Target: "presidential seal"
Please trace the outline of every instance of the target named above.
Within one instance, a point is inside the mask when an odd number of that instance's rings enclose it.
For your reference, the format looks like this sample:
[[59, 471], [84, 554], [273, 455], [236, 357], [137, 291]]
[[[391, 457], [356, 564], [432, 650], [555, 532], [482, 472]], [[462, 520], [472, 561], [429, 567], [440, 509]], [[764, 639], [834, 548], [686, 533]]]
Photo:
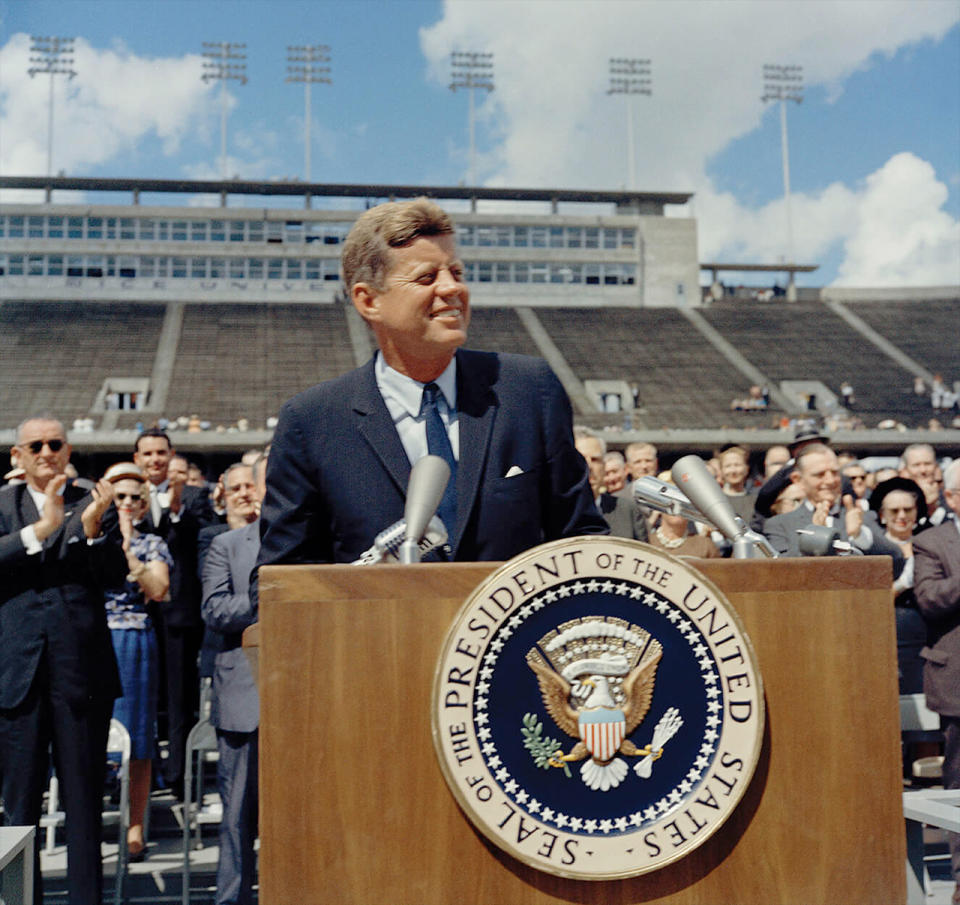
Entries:
[[578, 879], [617, 879], [653, 871], [691, 853], [720, 827], [746, 792], [761, 750], [764, 718], [762, 683], [752, 648], [735, 612], [716, 587], [685, 562], [651, 546], [614, 538], [582, 537], [542, 545], [506, 563], [472, 593], [450, 629], [439, 660], [433, 691], [433, 738], [442, 771], [460, 806], [480, 832], [516, 859], [551, 874]]

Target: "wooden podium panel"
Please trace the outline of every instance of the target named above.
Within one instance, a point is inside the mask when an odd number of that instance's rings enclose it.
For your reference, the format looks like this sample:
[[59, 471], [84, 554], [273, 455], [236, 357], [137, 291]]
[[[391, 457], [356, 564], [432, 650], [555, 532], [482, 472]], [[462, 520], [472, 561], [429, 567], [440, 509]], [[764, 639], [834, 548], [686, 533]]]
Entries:
[[442, 641], [462, 603], [497, 564], [266, 567], [260, 571], [260, 624], [249, 630], [244, 644], [260, 646], [260, 901], [265, 905], [311, 905], [315, 903], [518, 903], [591, 902], [615, 905], [644, 902], [745, 905], [904, 902], [905, 880], [896, 656], [890, 561], [886, 557], [695, 562], [695, 567], [720, 588], [738, 611], [756, 652], [765, 687], [767, 719], [763, 749], [751, 786], [725, 825], [693, 854], [659, 871], [623, 881], [580, 881], [557, 878], [525, 866], [487, 843], [463, 816], [441, 776], [431, 738], [431, 688]]

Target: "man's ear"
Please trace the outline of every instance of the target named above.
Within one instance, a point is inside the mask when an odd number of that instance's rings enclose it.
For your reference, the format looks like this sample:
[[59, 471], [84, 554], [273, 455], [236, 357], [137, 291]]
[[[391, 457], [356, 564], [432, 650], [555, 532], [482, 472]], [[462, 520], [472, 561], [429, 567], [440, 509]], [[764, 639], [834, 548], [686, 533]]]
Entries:
[[790, 474], [790, 478], [792, 483], [799, 483], [801, 479], [801, 475], [800, 474], [799, 469], [795, 468]]
[[379, 320], [379, 294], [368, 283], [360, 282], [353, 285], [351, 292], [352, 301], [355, 308], [363, 319], [369, 324]]

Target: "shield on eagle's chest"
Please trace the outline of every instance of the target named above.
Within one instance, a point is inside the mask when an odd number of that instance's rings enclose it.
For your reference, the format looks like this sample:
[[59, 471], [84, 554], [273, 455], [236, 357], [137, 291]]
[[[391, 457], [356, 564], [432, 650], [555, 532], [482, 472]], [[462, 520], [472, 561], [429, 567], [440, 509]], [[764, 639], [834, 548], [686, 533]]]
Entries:
[[580, 711], [578, 718], [580, 737], [594, 758], [601, 762], [607, 762], [617, 753], [625, 734], [625, 715], [621, 709], [600, 708], [587, 711]]

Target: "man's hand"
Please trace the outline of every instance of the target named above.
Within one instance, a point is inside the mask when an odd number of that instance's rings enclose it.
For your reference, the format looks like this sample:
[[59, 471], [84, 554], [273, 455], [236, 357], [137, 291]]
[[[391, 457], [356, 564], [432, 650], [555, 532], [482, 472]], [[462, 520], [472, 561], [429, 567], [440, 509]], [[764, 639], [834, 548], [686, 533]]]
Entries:
[[50, 479], [45, 488], [45, 499], [40, 519], [33, 526], [37, 541], [41, 543], [62, 525], [64, 518], [64, 502], [62, 493], [67, 481], [66, 475], [60, 474]]
[[814, 506], [814, 512], [811, 520], [813, 524], [822, 526], [826, 525], [827, 520], [831, 506], [830, 502], [824, 501], [819, 501]]
[[918, 478], [916, 482], [922, 490], [929, 513], [932, 515], [939, 505], [940, 487], [936, 480], [932, 476], [927, 478]]
[[845, 526], [847, 537], [851, 540], [859, 535], [863, 526], [863, 510], [856, 506], [853, 496], [849, 494], [845, 494], [842, 499], [842, 503], [845, 510]]
[[102, 516], [113, 500], [114, 492], [114, 485], [104, 479], [100, 479], [91, 491], [93, 498], [82, 514], [81, 519], [85, 535], [89, 539], [94, 539], [100, 535]]
[[169, 509], [172, 514], [176, 515], [181, 511], [182, 505], [182, 493], [187, 477], [178, 471], [169, 475], [168, 483], [169, 501]]

